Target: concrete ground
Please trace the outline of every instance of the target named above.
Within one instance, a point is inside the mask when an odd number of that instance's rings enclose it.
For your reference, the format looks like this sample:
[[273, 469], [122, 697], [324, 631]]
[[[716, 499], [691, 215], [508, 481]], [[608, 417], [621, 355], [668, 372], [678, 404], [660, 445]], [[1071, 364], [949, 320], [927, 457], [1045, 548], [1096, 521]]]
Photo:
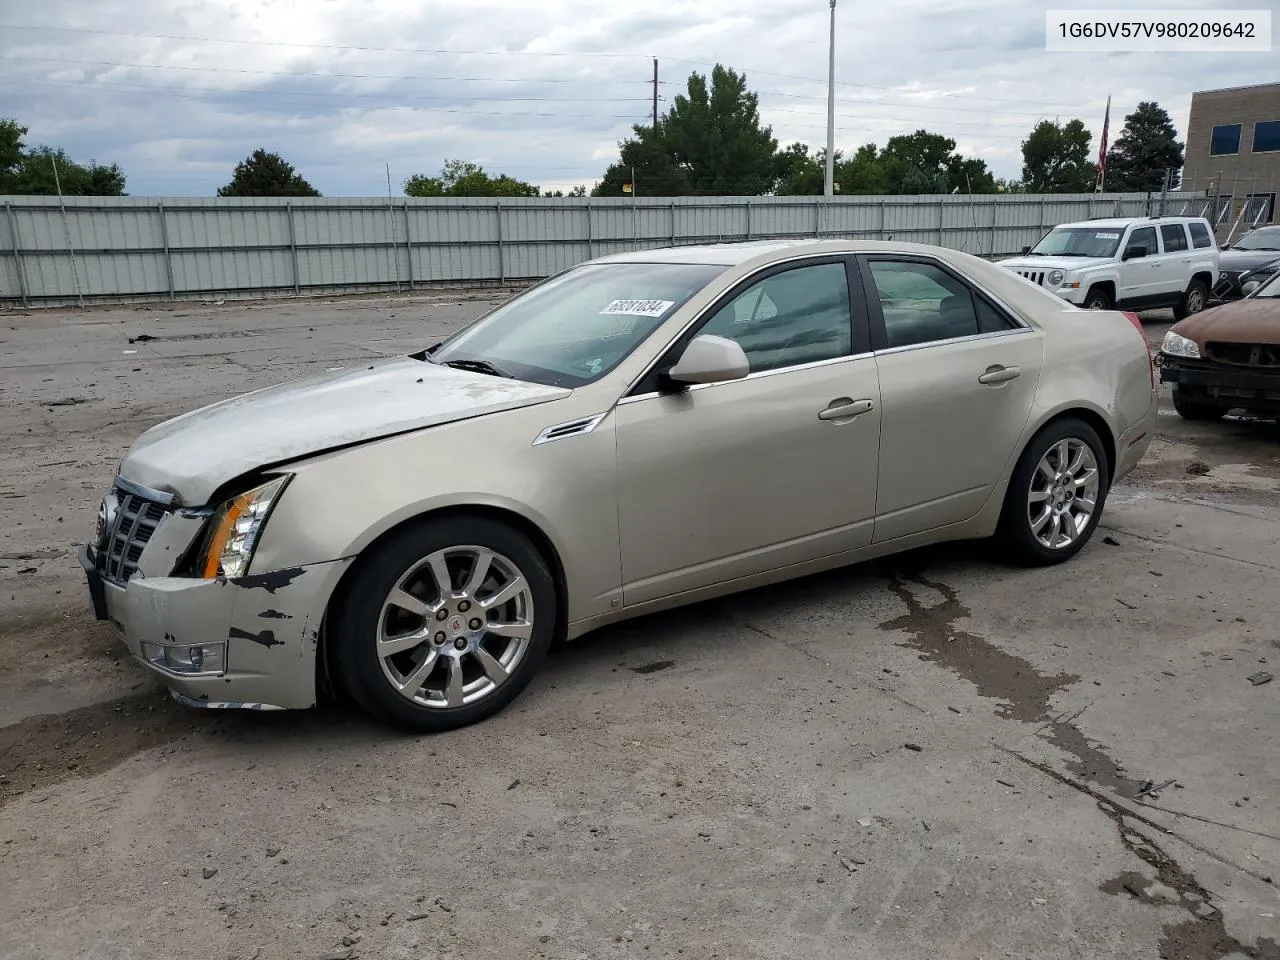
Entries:
[[[230, 393], [423, 345], [479, 312], [485, 295], [429, 295], [0, 314], [0, 822], [0, 957], [271, 958], [369, 957], [726, 958], [1280, 958], [1280, 680], [1254, 686], [1247, 678], [1280, 665], [1280, 428], [1272, 421], [1189, 425], [1164, 408], [1158, 438], [1140, 470], [1114, 491], [1095, 540], [1072, 564], [1049, 570], [1010, 569], [973, 544], [927, 550], [611, 628], [558, 650], [524, 696], [492, 721], [448, 735], [413, 739], [375, 726], [342, 706], [298, 714], [201, 714], [176, 707], [87, 612], [73, 545], [91, 535], [97, 505], [127, 444], [147, 425]], [[1147, 333], [1157, 343], [1168, 322], [1152, 319]]]

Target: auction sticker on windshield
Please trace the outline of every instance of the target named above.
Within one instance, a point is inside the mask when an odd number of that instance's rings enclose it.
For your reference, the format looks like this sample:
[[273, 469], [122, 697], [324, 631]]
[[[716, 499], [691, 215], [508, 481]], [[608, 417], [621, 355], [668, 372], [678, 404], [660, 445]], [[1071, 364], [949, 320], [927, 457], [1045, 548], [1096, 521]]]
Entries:
[[1120, 234], [1113, 232], [1098, 232], [1094, 234], [1096, 239], [1111, 240], [1115, 240], [1120, 238]]
[[665, 300], [617, 299], [612, 301], [601, 311], [599, 315], [625, 315], [651, 317], [660, 317], [674, 305], [675, 301]]

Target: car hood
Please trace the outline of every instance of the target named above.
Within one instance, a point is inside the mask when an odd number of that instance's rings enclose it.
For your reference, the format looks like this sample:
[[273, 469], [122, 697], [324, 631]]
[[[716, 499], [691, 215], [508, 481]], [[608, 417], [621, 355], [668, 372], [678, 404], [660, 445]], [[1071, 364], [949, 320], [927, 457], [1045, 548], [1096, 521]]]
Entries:
[[1222, 342], [1280, 343], [1280, 298], [1251, 298], [1233, 302], [1206, 310], [1173, 325], [1172, 330], [1202, 346], [1209, 339]]
[[354, 370], [323, 374], [258, 390], [204, 407], [151, 427], [136, 440], [121, 462], [120, 473], [125, 479], [177, 496], [182, 505], [204, 505], [220, 486], [252, 470], [387, 436], [562, 398], [572, 390], [444, 367], [403, 356]]
[[1239, 250], [1227, 250], [1220, 253], [1220, 270], [1234, 272], [1241, 272], [1255, 269], [1280, 259], [1280, 251], [1259, 250], [1255, 251]]
[[1012, 269], [1051, 270], [1057, 269], [1065, 272], [1075, 270], [1112, 264], [1113, 260], [1109, 258], [1100, 258], [1036, 256], [1034, 257], [1018, 257], [1000, 261], [1000, 265]]

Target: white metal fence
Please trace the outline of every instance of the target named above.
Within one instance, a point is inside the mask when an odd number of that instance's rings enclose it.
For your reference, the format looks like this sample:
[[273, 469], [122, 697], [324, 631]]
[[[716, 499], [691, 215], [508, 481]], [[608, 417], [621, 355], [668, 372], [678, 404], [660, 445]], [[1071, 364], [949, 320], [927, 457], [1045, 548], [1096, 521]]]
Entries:
[[[946, 246], [989, 258], [1014, 254], [1058, 223], [1111, 215], [1151, 215], [1160, 211], [1160, 198], [1141, 194], [841, 197], [829, 202], [809, 197], [452, 200], [329, 198], [269, 199], [0, 197], [0, 304], [13, 305], [341, 292], [374, 289], [410, 290], [430, 284], [502, 282], [543, 277], [587, 259], [616, 252], [680, 244], [795, 237], [895, 239]], [[1165, 201], [1165, 213], [1203, 215], [1210, 202], [1201, 195], [1172, 194]]]

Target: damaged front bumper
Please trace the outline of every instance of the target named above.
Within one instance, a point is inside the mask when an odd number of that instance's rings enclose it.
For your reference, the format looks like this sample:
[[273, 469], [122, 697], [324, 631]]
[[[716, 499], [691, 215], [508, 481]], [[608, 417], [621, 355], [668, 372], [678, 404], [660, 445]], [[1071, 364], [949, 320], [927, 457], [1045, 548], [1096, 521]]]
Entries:
[[[110, 622], [134, 657], [162, 681], [178, 701], [193, 708], [298, 709], [316, 705], [316, 662], [320, 630], [328, 598], [349, 561], [341, 560], [234, 579], [206, 579], [145, 575], [146, 560], [123, 585], [104, 578], [92, 547], [82, 546], [78, 556], [87, 578], [91, 606], [96, 617]], [[162, 547], [159, 536], [146, 552]]]
[[1197, 402], [1225, 408], [1242, 408], [1261, 413], [1280, 414], [1280, 367], [1237, 365], [1222, 363], [1206, 358], [1187, 358], [1160, 352], [1156, 357], [1161, 382], [1174, 384], [1181, 392]]

